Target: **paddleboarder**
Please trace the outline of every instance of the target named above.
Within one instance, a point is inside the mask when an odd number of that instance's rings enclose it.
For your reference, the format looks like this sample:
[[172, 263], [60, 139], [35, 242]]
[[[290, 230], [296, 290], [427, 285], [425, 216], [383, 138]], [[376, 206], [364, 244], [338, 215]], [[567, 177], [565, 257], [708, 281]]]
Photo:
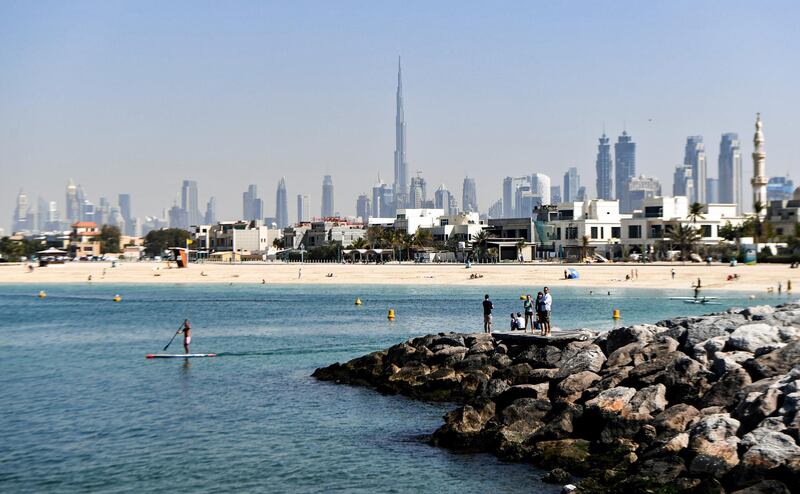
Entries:
[[184, 337], [184, 341], [183, 345], [186, 354], [189, 354], [189, 348], [191, 340], [191, 328], [189, 320], [185, 319], [181, 328], [177, 333], [183, 333]]

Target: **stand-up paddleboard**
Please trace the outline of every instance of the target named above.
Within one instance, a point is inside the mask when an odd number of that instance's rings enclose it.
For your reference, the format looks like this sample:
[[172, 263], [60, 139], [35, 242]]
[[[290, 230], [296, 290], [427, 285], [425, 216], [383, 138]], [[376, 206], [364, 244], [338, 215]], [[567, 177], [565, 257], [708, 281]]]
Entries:
[[[670, 300], [694, 300], [697, 298], [693, 297], [688, 297], [672, 296], [674, 297], [669, 297]], [[704, 298], [707, 300], [715, 300], [720, 298], [716, 296], [702, 296], [702, 295], [698, 297], [700, 298]]]
[[208, 354], [147, 354], [146, 358], [150, 359], [155, 358], [193, 358], [212, 357], [216, 357], [217, 354], [210, 353]]

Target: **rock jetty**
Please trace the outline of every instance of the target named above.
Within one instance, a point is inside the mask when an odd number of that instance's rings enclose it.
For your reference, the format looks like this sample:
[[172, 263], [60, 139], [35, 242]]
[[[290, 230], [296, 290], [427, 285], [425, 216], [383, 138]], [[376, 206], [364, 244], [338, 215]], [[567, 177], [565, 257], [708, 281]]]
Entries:
[[397, 393], [424, 400], [456, 402], [459, 406], [445, 415], [443, 425], [430, 437], [432, 444], [464, 452], [490, 452], [506, 460], [529, 462], [551, 471], [545, 480], [558, 483], [577, 482], [577, 492], [616, 492], [779, 493], [800, 492], [800, 303], [777, 306], [761, 306], [696, 317], [684, 317], [597, 333], [587, 330], [571, 331], [549, 338], [518, 334], [471, 334], [443, 333], [416, 338], [347, 362], [315, 370], [314, 376], [321, 380], [372, 387], [383, 393]]

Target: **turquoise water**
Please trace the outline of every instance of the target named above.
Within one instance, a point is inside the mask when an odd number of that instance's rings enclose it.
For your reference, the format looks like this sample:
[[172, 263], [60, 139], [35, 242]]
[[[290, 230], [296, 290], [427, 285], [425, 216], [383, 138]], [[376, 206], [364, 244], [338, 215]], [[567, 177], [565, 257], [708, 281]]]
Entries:
[[[433, 432], [451, 405], [423, 403], [358, 388], [319, 382], [309, 377], [316, 367], [353, 358], [421, 334], [443, 331], [480, 331], [482, 293], [493, 294], [499, 329], [506, 329], [506, 314], [520, 309], [520, 288], [352, 286], [298, 287], [265, 285], [199, 286], [83, 285], [0, 286], [0, 432], [0, 491], [7, 492], [376, 492], [558, 492], [560, 488], [540, 483], [541, 472], [528, 465], [503, 463], [488, 455], [458, 455], [426, 445], [420, 436]], [[556, 326], [610, 328], [612, 308], [620, 308], [625, 324], [721, 310], [728, 307], [777, 302], [775, 296], [753, 301], [726, 293], [719, 306], [694, 306], [667, 297], [688, 294], [665, 291], [615, 290], [612, 295], [588, 295], [588, 290], [560, 288], [554, 291], [553, 319]], [[193, 352], [217, 352], [219, 359], [146, 360], [143, 355], [160, 351], [185, 316], [193, 320]], [[391, 307], [397, 311], [397, 320], [388, 323], [385, 312]], [[34, 297], [42, 287], [49, 293], [44, 301]], [[116, 292], [124, 296], [121, 304], [110, 301]], [[179, 337], [169, 350], [182, 351]], [[352, 305], [357, 296], [365, 305]]]

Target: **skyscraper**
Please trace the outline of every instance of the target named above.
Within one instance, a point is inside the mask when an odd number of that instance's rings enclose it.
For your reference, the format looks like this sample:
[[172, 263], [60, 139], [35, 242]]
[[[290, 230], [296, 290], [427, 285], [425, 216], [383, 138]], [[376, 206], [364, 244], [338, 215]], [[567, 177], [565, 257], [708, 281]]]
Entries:
[[47, 226], [48, 220], [47, 220], [49, 204], [45, 199], [39, 196], [37, 201], [36, 216], [36, 223], [33, 228], [41, 232], [49, 230]]
[[118, 194], [118, 201], [119, 211], [124, 221], [125, 235], [133, 235], [133, 221], [131, 205], [131, 199], [130, 194]]
[[95, 212], [95, 221], [98, 225], [102, 225], [108, 223], [109, 219], [110, 211], [110, 204], [107, 198], [103, 197], [100, 197], [98, 206]]
[[297, 221], [298, 223], [310, 221], [310, 203], [309, 196], [305, 194], [297, 194]]
[[356, 216], [361, 219], [362, 222], [366, 224], [369, 220], [371, 207], [369, 195], [365, 194], [358, 195], [356, 206]]
[[288, 211], [288, 200], [285, 181], [285, 177], [282, 177], [278, 183], [276, 195], [276, 221], [278, 228], [282, 229], [289, 226]]
[[580, 178], [576, 167], [570, 167], [564, 175], [563, 190], [562, 189], [561, 199], [565, 202], [569, 202], [575, 200], [577, 192], [580, 187]]
[[547, 205], [551, 204], [551, 180], [549, 176], [541, 173], [535, 173], [531, 175], [531, 191], [534, 196], [540, 198], [540, 205]]
[[561, 186], [556, 185], [550, 187], [550, 204], [558, 204], [562, 202]]
[[627, 202], [625, 209], [629, 212], [642, 209], [642, 204], [645, 199], [661, 195], [661, 184], [654, 178], [640, 176], [631, 178], [628, 182], [626, 197]]
[[77, 188], [72, 179], [70, 179], [66, 189], [66, 205], [65, 212], [67, 222], [74, 223], [80, 219], [80, 203], [77, 196]]
[[768, 202], [787, 200], [792, 200], [794, 189], [794, 183], [788, 176], [783, 177], [771, 177], [768, 182], [767, 187], [767, 196]]
[[467, 177], [463, 180], [462, 199], [462, 207], [464, 212], [479, 212], [478, 208], [476, 184], [474, 179]]
[[411, 208], [422, 208], [427, 200], [426, 180], [419, 175], [413, 178], [412, 176], [409, 191], [409, 196], [407, 206]]
[[691, 136], [687, 137], [685, 152], [684, 164], [691, 167], [695, 186], [694, 189], [694, 195], [690, 197], [690, 202], [706, 203], [706, 180], [707, 176], [706, 161], [703, 137], [699, 136]]
[[408, 167], [406, 155], [406, 124], [404, 118], [404, 114], [402, 88], [402, 79], [400, 59], [398, 56], [398, 79], [396, 97], [396, 147], [394, 155], [394, 182], [393, 186], [395, 203], [397, 208], [405, 208], [408, 200]]
[[213, 225], [217, 223], [216, 200], [213, 196], [208, 199], [204, 220], [206, 225]]
[[615, 151], [615, 196], [620, 202], [621, 212], [624, 204], [628, 204], [626, 196], [628, 188], [628, 181], [636, 175], [636, 162], [635, 155], [637, 147], [625, 130], [619, 138], [614, 147]]
[[450, 216], [455, 214], [455, 211], [452, 210], [451, 206], [453, 202], [451, 193], [443, 183], [434, 193], [434, 207], [437, 209], [442, 209], [445, 216]]
[[387, 218], [395, 216], [395, 204], [392, 186], [384, 183], [378, 174], [378, 178], [376, 183], [372, 189], [372, 199], [371, 204], [373, 217], [383, 217]]
[[604, 132], [599, 139], [598, 151], [596, 161], [596, 181], [597, 197], [600, 199], [610, 200], [614, 198], [613, 191], [612, 165], [610, 149], [609, 139]]
[[247, 191], [243, 193], [243, 219], [249, 221], [264, 219], [263, 210], [263, 201], [258, 197], [257, 186], [258, 185], [252, 184], [248, 186]]
[[719, 197], [718, 193], [719, 189], [719, 180], [716, 178], [707, 177], [706, 180], [706, 202], [710, 204], [719, 203]]
[[754, 152], [752, 153], [753, 165], [753, 176], [751, 183], [753, 190], [753, 204], [754, 210], [758, 204], [764, 208], [757, 213], [761, 216], [765, 215], [768, 202], [767, 197], [767, 185], [768, 181], [766, 176], [765, 163], [764, 138], [762, 129], [763, 125], [760, 116], [758, 112], [755, 125], [756, 131], [754, 135]]
[[197, 225], [201, 223], [201, 216], [198, 204], [198, 191], [197, 182], [193, 180], [184, 180], [182, 185], [181, 194], [181, 207], [186, 213], [188, 224], [188, 226]]
[[676, 167], [673, 178], [673, 196], [685, 196], [691, 199], [694, 194], [694, 183], [691, 166], [683, 164]]
[[322, 194], [321, 215], [323, 218], [334, 217], [334, 188], [331, 175], [325, 175], [323, 179], [322, 190]]
[[737, 212], [741, 213], [743, 200], [742, 191], [742, 166], [740, 144], [737, 133], [726, 133], [721, 136], [719, 157], [718, 164], [718, 195], [719, 202], [729, 204], [737, 204]]
[[21, 189], [16, 200], [16, 205], [12, 222], [12, 233], [26, 231], [30, 230], [30, 226], [28, 223], [28, 197]]
[[516, 199], [518, 195], [516, 190], [521, 187], [530, 186], [531, 176], [524, 176], [522, 177], [506, 177], [503, 182], [503, 195], [502, 199], [503, 213], [503, 217], [510, 218], [517, 216], [517, 206]]

